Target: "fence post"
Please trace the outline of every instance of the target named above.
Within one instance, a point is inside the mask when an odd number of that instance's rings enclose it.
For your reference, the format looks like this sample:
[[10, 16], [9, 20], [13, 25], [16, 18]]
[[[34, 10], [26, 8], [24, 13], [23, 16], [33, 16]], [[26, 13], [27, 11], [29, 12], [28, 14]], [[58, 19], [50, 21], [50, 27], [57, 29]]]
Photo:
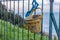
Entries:
[[53, 12], [53, 1], [55, 0], [50, 0], [50, 13], [49, 24], [49, 40], [52, 40], [52, 21], [51, 16]]

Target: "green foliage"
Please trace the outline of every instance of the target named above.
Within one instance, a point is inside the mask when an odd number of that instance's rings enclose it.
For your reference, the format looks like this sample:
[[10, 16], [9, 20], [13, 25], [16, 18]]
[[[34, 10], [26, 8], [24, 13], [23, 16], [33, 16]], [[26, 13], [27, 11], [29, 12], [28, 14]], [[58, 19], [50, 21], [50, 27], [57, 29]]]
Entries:
[[[34, 33], [31, 33], [29, 30], [29, 34], [28, 33], [28, 30], [23, 29], [24, 28], [19, 28], [19, 27], [14, 25], [9, 22], [8, 22], [1, 20], [0, 21], [0, 40], [4, 40], [4, 36], [6, 40], [18, 40], [19, 37], [19, 40], [23, 40], [21, 39], [24, 38], [24, 40], [28, 40], [28, 35], [29, 35], [29, 39], [30, 40], [34, 40]], [[36, 40], [40, 40], [41, 39], [41, 35], [40, 34], [36, 34], [35, 38]], [[48, 37], [44, 36], [42, 36], [43, 38], [43, 40], [48, 40]], [[22, 31], [22, 29], [23, 30], [23, 34]], [[22, 36], [23, 35], [23, 38]]]
[[[26, 30], [22, 28], [19, 28], [19, 27], [22, 27], [22, 20], [23, 20], [23, 18], [21, 18], [21, 16], [19, 16], [18, 14], [14, 14], [14, 11], [11, 11], [11, 10], [8, 12], [6, 6], [1, 4], [1, 2], [0, 2], [0, 40], [4, 40], [4, 37], [6, 40], [18, 40], [19, 37], [19, 40], [22, 40], [24, 38], [24, 40], [28, 40], [28, 35], [29, 35], [29, 40], [34, 40], [34, 33], [32, 33], [29, 31], [29, 34], [28, 34], [28, 30]], [[35, 38], [36, 40], [40, 40], [41, 39], [41, 35], [40, 34], [36, 34]], [[48, 40], [48, 37], [45, 36], [42, 36], [43, 37], [43, 40]], [[22, 33], [22, 30], [23, 30], [23, 33]], [[22, 35], [24, 36], [22, 37]], [[25, 23], [25, 20], [24, 20]], [[16, 24], [18, 24], [16, 25]], [[17, 26], [17, 25], [19, 25]], [[18, 27], [18, 26], [20, 26]]]
[[54, 36], [54, 40], [57, 40], [56, 36]]
[[14, 11], [10, 10], [8, 11], [5, 5], [2, 5], [0, 1], [0, 19], [11, 22], [12, 24], [16, 25], [16, 24], [20, 26], [18, 27], [22, 26], [22, 22], [23, 18], [19, 15], [14, 13]]

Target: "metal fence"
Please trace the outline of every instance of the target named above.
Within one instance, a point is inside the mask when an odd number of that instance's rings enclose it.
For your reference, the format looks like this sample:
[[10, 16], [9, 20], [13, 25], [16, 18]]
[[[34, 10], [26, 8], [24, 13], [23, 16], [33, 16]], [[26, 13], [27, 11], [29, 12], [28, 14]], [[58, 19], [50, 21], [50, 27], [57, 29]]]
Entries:
[[[55, 17], [53, 12], [53, 3], [54, 3], [54, 0], [50, 0], [50, 13], [49, 13], [49, 34], [46, 33], [43, 33], [43, 15], [44, 15], [44, 11], [43, 11], [44, 9], [43, 9], [43, 6], [44, 6], [44, 0], [41, 1], [42, 3], [41, 3], [41, 9], [42, 11], [41, 11], [42, 14], [38, 16], [38, 17], [42, 15], [42, 18], [39, 19], [40, 20], [41, 19], [41, 23], [38, 21], [40, 23], [40, 27], [38, 27], [39, 25], [35, 23], [35, 20], [39, 20], [37, 18], [33, 20], [33, 19], [30, 19], [30, 20], [25, 20], [27, 18], [24, 15], [26, 15], [28, 12], [29, 14], [32, 13], [32, 11], [35, 13], [33, 15], [35, 15], [35, 17], [37, 17], [36, 15], [37, 14], [36, 9], [40, 9], [38, 7], [40, 4], [38, 4], [37, 0], [33, 0], [31, 1], [31, 0], [27, 0], [27, 3], [26, 4], [27, 7], [26, 8], [27, 8], [27, 12], [25, 11], [25, 7], [24, 7], [25, 6], [24, 3], [25, 3], [25, 0], [2, 0], [0, 1], [0, 40], [59, 40], [60, 39], [60, 25], [59, 26], [59, 29], [55, 19]], [[52, 37], [52, 23], [54, 24], [54, 27], [56, 31], [57, 37], [55, 35], [54, 38]], [[18, 11], [17, 11], [17, 13], [16, 13], [16, 8], [17, 8]], [[20, 13], [21, 10], [20, 10], [20, 8], [22, 9], [22, 12]], [[32, 23], [34, 26], [31, 27]], [[32, 2], [30, 6], [30, 2]], [[16, 2], [17, 1], [17, 4], [15, 4]], [[20, 1], [21, 1], [21, 4], [20, 4]], [[19, 5], [16, 7], [16, 5]], [[32, 8], [30, 7], [32, 5]], [[60, 17], [59, 17], [59, 20], [60, 20]], [[60, 21], [59, 21], [59, 24], [60, 24]], [[14, 8], [12, 9], [12, 7]], [[40, 28], [40, 30], [38, 30]], [[23, 5], [21, 6], [21, 5]], [[60, 14], [59, 15], [60, 16]], [[26, 21], [28, 21], [26, 22]], [[28, 24], [28, 23], [30, 23]], [[38, 25], [36, 26], [36, 25]], [[35, 27], [37, 27], [35, 28]], [[33, 29], [35, 29], [33, 30]], [[13, 1], [13, 2], [12, 2]], [[28, 5], [27, 5], [28, 4]], [[10, 6], [9, 5], [10, 5]], [[26, 14], [25, 14], [26, 13]], [[29, 16], [29, 15], [28, 15]], [[31, 17], [30, 17], [31, 18]], [[31, 20], [32, 20], [32, 21]], [[30, 22], [31, 22], [31, 23]], [[34, 23], [34, 24], [33, 24]], [[36, 25], [35, 25], [36, 24]], [[32, 30], [32, 31], [31, 31]], [[41, 30], [41, 31], [40, 31]]]

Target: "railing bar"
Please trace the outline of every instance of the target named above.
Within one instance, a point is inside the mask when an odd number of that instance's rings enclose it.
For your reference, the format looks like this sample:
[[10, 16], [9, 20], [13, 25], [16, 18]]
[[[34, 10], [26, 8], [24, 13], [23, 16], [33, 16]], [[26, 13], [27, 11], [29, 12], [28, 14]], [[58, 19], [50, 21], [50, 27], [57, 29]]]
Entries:
[[[7, 15], [6, 13], [7, 19], [5, 20], [7, 20], [6, 24], [7, 28], [6, 27], [7, 31], [7, 34], [6, 38], [8, 35], [8, 1], [6, 0], [7, 2], [6, 3], [7, 11]], [[7, 38], [6, 40], [8, 40]]]
[[[29, 12], [30, 4], [30, 0], [28, 0], [28, 10]], [[29, 25], [28, 27], [28, 40], [29, 40]]]
[[[11, 40], [11, 14], [10, 15], [10, 40]], [[11, 1], [11, 0], [10, 1], [10, 9], [9, 9], [11, 13]]]
[[[34, 40], [36, 40], [36, 33], [34, 31]], [[36, 15], [36, 9], [34, 12], [34, 15]], [[36, 25], [36, 24], [35, 23], [35, 25]]]
[[52, 23], [51, 14], [53, 14], [53, 0], [50, 0], [50, 9], [49, 20], [49, 40], [52, 40]]
[[[2, 18], [2, 5], [1, 6], [1, 20]], [[1, 28], [1, 35], [2, 33], [2, 26]], [[1, 27], [2, 25], [2, 19], [1, 21]], [[1, 3], [2, 4], [2, 0], [0, 1]]]
[[[42, 17], [41, 26], [41, 39], [39, 40], [44, 40], [42, 39], [43, 33], [43, 19]], [[43, 14], [43, 0], [42, 1], [42, 16]]]
[[19, 15], [20, 17], [19, 12], [19, 0], [18, 1], [18, 40], [19, 40], [19, 24], [20, 26], [19, 21], [20, 23], [19, 19]]
[[34, 40], [36, 40], [35, 37], [36, 39], [35, 35], [36, 37], [35, 31], [34, 33]]
[[14, 40], [15, 40], [15, 0], [14, 1]]
[[[34, 40], [36, 40], [36, 33], [34, 31]], [[36, 11], [35, 9], [34, 15], [36, 15]], [[36, 24], [35, 23], [35, 25], [36, 25]]]
[[[4, 20], [4, 40], [5, 40], [5, 22]], [[4, 17], [3, 18], [5, 21], [5, 9], [4, 7], [4, 12], [3, 10], [4, 13]], [[3, 3], [4, 5], [5, 6], [5, 2]]]
[[23, 13], [22, 14], [23, 18], [22, 22], [23, 26], [22, 29], [22, 40], [24, 40], [24, 0], [23, 1]]

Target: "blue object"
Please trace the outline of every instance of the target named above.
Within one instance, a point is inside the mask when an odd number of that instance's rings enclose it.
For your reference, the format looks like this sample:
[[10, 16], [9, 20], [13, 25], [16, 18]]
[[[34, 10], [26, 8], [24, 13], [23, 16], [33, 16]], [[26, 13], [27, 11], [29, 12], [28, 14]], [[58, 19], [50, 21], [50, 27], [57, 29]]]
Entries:
[[28, 11], [25, 16], [26, 17], [28, 17], [30, 15], [31, 11]]
[[31, 13], [33, 9], [37, 9], [37, 8], [39, 4], [35, 1], [37, 0], [33, 0], [32, 5], [32, 9], [27, 12], [25, 16], [26, 17], [28, 17]]

